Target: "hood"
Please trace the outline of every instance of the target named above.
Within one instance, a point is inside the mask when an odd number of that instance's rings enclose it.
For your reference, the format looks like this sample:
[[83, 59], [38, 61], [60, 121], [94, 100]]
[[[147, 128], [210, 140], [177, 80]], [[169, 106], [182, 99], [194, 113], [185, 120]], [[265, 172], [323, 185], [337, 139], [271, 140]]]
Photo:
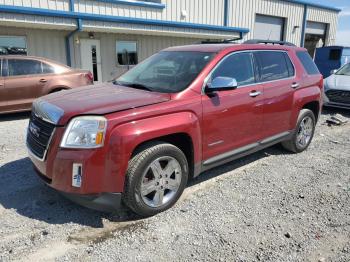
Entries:
[[44, 108], [55, 108], [55, 111], [60, 111], [60, 119], [51, 120], [63, 126], [72, 117], [76, 115], [86, 115], [90, 114], [95, 115], [100, 115], [140, 107], [165, 102], [170, 100], [170, 95], [161, 93], [147, 91], [115, 85], [112, 83], [104, 83], [102, 84], [87, 86], [59, 92], [45, 96], [35, 101], [33, 108], [35, 111], [40, 112], [45, 115], [49, 115]]
[[338, 75], [334, 74], [325, 79], [326, 89], [334, 89], [350, 91], [350, 76], [340, 75]]

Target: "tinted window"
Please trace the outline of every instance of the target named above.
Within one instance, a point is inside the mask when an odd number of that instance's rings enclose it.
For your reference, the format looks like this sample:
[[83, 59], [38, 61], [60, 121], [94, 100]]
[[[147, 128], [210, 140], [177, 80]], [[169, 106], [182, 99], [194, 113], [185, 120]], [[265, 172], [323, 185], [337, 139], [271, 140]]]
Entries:
[[286, 54], [284, 54], [287, 65], [289, 77], [291, 77], [295, 75], [295, 70], [293, 65], [288, 55], [289, 54], [284, 53]]
[[9, 76], [27, 75], [36, 74], [40, 74], [42, 73], [41, 62], [39, 61], [33, 60], [9, 59], [8, 62], [8, 68]]
[[331, 49], [329, 53], [329, 60], [340, 60], [341, 56], [341, 50], [339, 49]]
[[319, 74], [319, 71], [317, 67], [313, 61], [311, 57], [308, 53], [309, 52], [304, 51], [300, 51], [296, 53], [298, 57], [304, 68], [309, 75]]
[[121, 65], [134, 65], [138, 63], [137, 49], [137, 45], [136, 42], [124, 41], [117, 41], [116, 45], [117, 51], [117, 56], [118, 64]]
[[260, 73], [260, 80], [263, 82], [276, 80], [286, 78], [288, 78], [290, 75], [287, 64], [284, 52], [283, 52], [260, 51], [255, 53], [259, 65]]
[[55, 68], [48, 64], [44, 63], [42, 63], [42, 69], [44, 74], [55, 73]]
[[255, 77], [251, 53], [240, 53], [236, 54], [230, 55], [224, 59], [214, 71], [211, 76], [211, 80], [217, 77], [228, 77], [236, 79], [239, 86], [251, 84], [255, 82]]
[[4, 55], [8, 54], [19, 55], [26, 55], [27, 53], [26, 42], [26, 38], [23, 36], [0, 36], [0, 54]]

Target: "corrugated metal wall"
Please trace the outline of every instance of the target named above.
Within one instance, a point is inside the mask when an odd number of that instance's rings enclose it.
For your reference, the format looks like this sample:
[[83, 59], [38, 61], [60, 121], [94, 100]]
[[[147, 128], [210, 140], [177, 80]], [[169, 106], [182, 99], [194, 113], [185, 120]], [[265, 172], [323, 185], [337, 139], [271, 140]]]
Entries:
[[[254, 38], [254, 32], [255, 14], [260, 14], [283, 17], [286, 18], [286, 23], [284, 35], [285, 36], [285, 40], [300, 45], [302, 23], [303, 19], [303, 14], [304, 10], [303, 5], [291, 3], [291, 2], [271, 0], [235, 0], [230, 2], [229, 7], [229, 26], [235, 26], [246, 27], [250, 29], [250, 31], [244, 38], [244, 40], [250, 39]], [[294, 26], [299, 26], [299, 29], [294, 29]]]
[[308, 13], [307, 20], [310, 21], [316, 22], [320, 22], [328, 24], [328, 30], [326, 40], [326, 45], [334, 45], [336, 40], [336, 35], [338, 19], [338, 15], [336, 12], [329, 10], [313, 7], [309, 7], [308, 9]]
[[[90, 13], [104, 15], [108, 15], [132, 17], [172, 21], [197, 23], [215, 25], [223, 25], [224, 13], [224, 0], [165, 0], [161, 1], [167, 6], [164, 9], [148, 8], [137, 6], [116, 4], [108, 2], [84, 0], [76, 0], [74, 7], [77, 12]], [[184, 10], [187, 12], [187, 16], [182, 16], [181, 11]]]
[[25, 29], [17, 28], [5, 27], [1, 26], [0, 29], [0, 35], [6, 35], [15, 36], [13, 35], [25, 36], [27, 41], [27, 45], [28, 55], [39, 56], [48, 58], [66, 64], [65, 39], [64, 41], [66, 32], [62, 31], [43, 30], [31, 29]]
[[[103, 82], [111, 79], [115, 76], [120, 74], [126, 70], [126, 66], [117, 66], [116, 45], [116, 41], [137, 41], [138, 57], [139, 62], [159, 51], [170, 46], [175, 46], [180, 45], [191, 44], [199, 40], [195, 39], [186, 38], [168, 37], [139, 35], [117, 34], [99, 33], [95, 33], [95, 39], [100, 39], [101, 51], [101, 60], [102, 66]], [[74, 67], [80, 67], [80, 46], [75, 41], [74, 48]], [[80, 33], [74, 39], [79, 39], [88, 38], [88, 33]]]
[[69, 11], [69, 0], [0, 0], [0, 4], [3, 5], [7, 5], [22, 6], [27, 7], [40, 8], [58, 10], [65, 11]]

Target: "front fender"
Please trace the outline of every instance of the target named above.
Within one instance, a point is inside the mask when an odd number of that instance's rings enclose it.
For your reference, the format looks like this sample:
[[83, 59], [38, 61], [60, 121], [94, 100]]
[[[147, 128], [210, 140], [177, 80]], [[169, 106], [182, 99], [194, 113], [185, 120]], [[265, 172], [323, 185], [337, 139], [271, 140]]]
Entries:
[[165, 115], [133, 121], [116, 126], [110, 133], [107, 152], [109, 154], [107, 163], [112, 164], [109, 168], [114, 176], [115, 173], [119, 191], [123, 192], [125, 174], [128, 166], [128, 162], [137, 146], [145, 142], [156, 139], [161, 137], [178, 133], [185, 133], [190, 137], [193, 143], [194, 162], [198, 164], [201, 160], [201, 155], [202, 151], [201, 146], [201, 133], [199, 120], [197, 116], [191, 112], [179, 112]]

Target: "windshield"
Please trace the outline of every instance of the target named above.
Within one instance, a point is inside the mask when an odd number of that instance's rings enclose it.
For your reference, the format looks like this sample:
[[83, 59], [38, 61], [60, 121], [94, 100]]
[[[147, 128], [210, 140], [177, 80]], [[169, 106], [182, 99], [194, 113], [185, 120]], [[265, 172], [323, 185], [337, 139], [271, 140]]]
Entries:
[[214, 53], [203, 52], [173, 51], [165, 51], [156, 54], [147, 59], [124, 74], [115, 81], [114, 82], [115, 84], [164, 93], [175, 93], [183, 90], [190, 85], [197, 76], [213, 57]]
[[336, 75], [343, 75], [350, 76], [350, 63], [348, 64], [347, 64], [340, 69], [336, 72]]

